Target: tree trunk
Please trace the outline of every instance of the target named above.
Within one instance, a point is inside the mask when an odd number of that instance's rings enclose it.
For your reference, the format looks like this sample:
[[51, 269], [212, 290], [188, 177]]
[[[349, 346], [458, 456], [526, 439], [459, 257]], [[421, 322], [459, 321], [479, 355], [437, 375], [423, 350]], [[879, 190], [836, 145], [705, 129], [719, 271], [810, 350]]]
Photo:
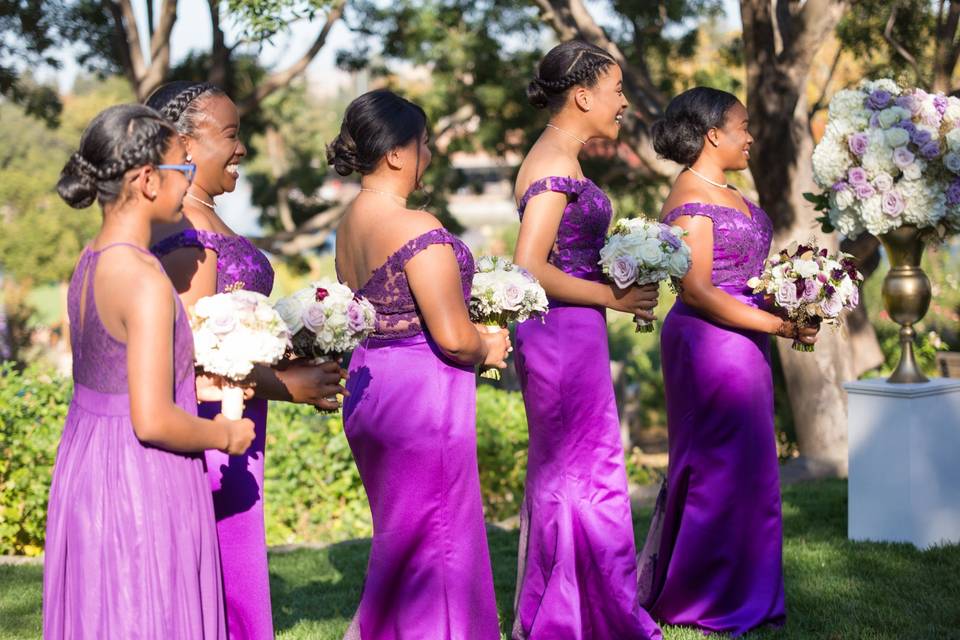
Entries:
[[[775, 249], [794, 241], [812, 240], [834, 252], [839, 248], [837, 236], [822, 234], [815, 220], [816, 213], [801, 195], [816, 188], [812, 178], [813, 142], [805, 93], [810, 63], [827, 34], [834, 28], [844, 5], [838, 2], [809, 0], [801, 7], [781, 0], [775, 10], [769, 0], [741, 0], [741, 11], [743, 19], [748, 91], [748, 107], [754, 139], [750, 163], [760, 202], [773, 221]], [[797, 465], [816, 475], [845, 475], [847, 470], [846, 395], [842, 383], [857, 378], [860, 373], [881, 363], [882, 359], [872, 326], [861, 319], [840, 331], [824, 328], [813, 354], [792, 351], [789, 341], [777, 340], [787, 385], [802, 461]]]

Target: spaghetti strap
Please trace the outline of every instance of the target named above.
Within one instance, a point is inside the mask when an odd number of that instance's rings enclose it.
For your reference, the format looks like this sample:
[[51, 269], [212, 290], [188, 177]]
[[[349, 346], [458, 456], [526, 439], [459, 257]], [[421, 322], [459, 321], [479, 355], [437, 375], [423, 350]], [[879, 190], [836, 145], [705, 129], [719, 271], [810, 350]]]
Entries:
[[155, 256], [147, 249], [128, 242], [113, 242], [98, 250], [88, 249], [92, 254], [99, 255], [112, 248], [119, 246], [126, 246], [134, 249], [141, 253], [155, 258]]

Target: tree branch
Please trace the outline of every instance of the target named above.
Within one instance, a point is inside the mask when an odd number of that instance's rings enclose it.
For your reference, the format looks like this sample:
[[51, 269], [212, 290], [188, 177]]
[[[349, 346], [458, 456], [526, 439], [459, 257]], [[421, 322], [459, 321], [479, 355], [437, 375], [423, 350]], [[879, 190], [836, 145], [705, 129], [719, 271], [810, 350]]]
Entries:
[[292, 231], [281, 231], [271, 235], [259, 238], [250, 238], [257, 247], [269, 252], [286, 256], [294, 256], [323, 245], [327, 240], [330, 234], [343, 215], [347, 207], [345, 203], [330, 208], [315, 215]]
[[306, 69], [309, 64], [324, 46], [327, 37], [334, 24], [342, 17], [346, 0], [336, 0], [332, 6], [325, 23], [310, 48], [295, 62], [285, 70], [274, 73], [269, 76], [254, 90], [253, 94], [249, 96], [238, 105], [241, 116], [245, 115], [255, 108], [264, 99], [277, 90], [286, 86]]
[[891, 9], [889, 17], [885, 26], [883, 34], [885, 39], [903, 59], [907, 61], [913, 69], [917, 78], [917, 82], [925, 86], [929, 87], [929, 83], [925, 81], [924, 76], [916, 59], [901, 43], [894, 38], [893, 33], [893, 29], [896, 23], [896, 19], [898, 8], [895, 4]]
[[837, 50], [832, 62], [826, 79], [819, 97], [811, 107], [808, 113], [808, 119], [812, 119], [814, 115], [822, 109], [827, 107], [826, 97], [831, 83], [834, 76], [843, 51], [842, 45], [838, 45]]
[[960, 41], [957, 37], [958, 24], [960, 24], [960, 0], [950, 0], [949, 13], [943, 18], [945, 0], [941, 0], [936, 29], [936, 47], [934, 59], [934, 75], [933, 88], [937, 91], [949, 92], [951, 88], [951, 80], [960, 55]]
[[139, 79], [146, 72], [146, 66], [134, 12], [130, 0], [118, 0], [110, 3], [113, 7], [112, 13], [115, 19], [119, 18], [117, 25], [123, 33], [129, 60], [131, 64], [131, 70], [134, 78]]

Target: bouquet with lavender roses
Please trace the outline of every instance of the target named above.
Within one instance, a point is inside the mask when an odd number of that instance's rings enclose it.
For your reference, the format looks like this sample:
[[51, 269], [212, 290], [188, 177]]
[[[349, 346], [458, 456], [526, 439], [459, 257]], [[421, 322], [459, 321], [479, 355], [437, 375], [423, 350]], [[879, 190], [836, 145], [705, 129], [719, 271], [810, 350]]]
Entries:
[[865, 80], [855, 89], [837, 91], [830, 103], [827, 127], [813, 154], [814, 179], [824, 192], [804, 195], [824, 214], [820, 219], [826, 232], [837, 230], [849, 237], [856, 237], [865, 231], [878, 236], [909, 223], [940, 237], [960, 231], [960, 99], [926, 92], [920, 89], [904, 90], [889, 78], [872, 81]]
[[274, 365], [283, 357], [289, 342], [290, 334], [285, 323], [262, 294], [240, 289], [199, 299], [190, 311], [190, 321], [193, 334], [196, 365], [203, 373], [222, 379], [222, 412], [225, 417], [235, 420], [242, 417], [244, 383], [256, 364]]
[[[505, 258], [493, 256], [483, 256], [477, 260], [475, 273], [472, 283], [470, 306], [470, 317], [474, 322], [485, 325], [493, 332], [506, 327], [512, 322], [523, 322], [533, 317], [541, 317], [548, 311], [548, 302], [545, 291], [536, 279], [527, 271]], [[480, 374], [483, 378], [500, 379], [499, 369], [489, 369]]]
[[294, 356], [314, 360], [337, 358], [342, 354], [353, 349], [375, 329], [376, 313], [371, 303], [353, 292], [348, 286], [329, 280], [320, 280], [312, 283], [307, 287], [277, 301], [274, 307], [288, 327], [292, 335], [291, 350]]
[[[620, 288], [625, 289], [633, 285], [647, 285], [670, 279], [679, 279], [685, 276], [690, 269], [691, 261], [690, 247], [682, 240], [686, 233], [680, 226], [672, 226], [642, 217], [618, 220], [600, 253], [600, 261], [604, 274]], [[652, 322], [636, 318], [636, 332], [652, 332], [654, 327]]]
[[[748, 281], [748, 285], [756, 293], [763, 293], [771, 299], [774, 307], [783, 311], [787, 317], [799, 326], [816, 326], [821, 323], [835, 323], [843, 310], [853, 310], [859, 303], [859, 288], [864, 278], [857, 268], [852, 256], [845, 254], [830, 256], [827, 250], [816, 247], [812, 244], [800, 245], [794, 242], [786, 249], [768, 259], [763, 274]], [[815, 347], [794, 339], [792, 348], [799, 351], [812, 352]]]

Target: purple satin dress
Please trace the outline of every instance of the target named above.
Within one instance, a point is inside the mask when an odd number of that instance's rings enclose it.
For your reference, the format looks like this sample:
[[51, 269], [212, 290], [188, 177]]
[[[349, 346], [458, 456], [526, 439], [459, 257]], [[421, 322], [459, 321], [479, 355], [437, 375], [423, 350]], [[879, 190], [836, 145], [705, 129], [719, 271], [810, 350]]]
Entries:
[[[605, 312], [603, 308], [565, 304], [553, 301], [544, 322], [532, 319], [518, 326], [516, 334], [516, 365], [525, 402], [529, 433], [529, 455], [525, 496], [521, 511], [521, 532], [513, 639], [622, 640], [661, 638], [660, 630], [638, 603], [636, 553], [619, 420], [611, 378]], [[566, 193], [568, 200], [549, 262], [569, 275], [598, 282], [602, 275], [598, 262], [612, 214], [610, 200], [592, 181], [553, 176], [532, 183], [518, 205], [521, 217], [530, 199], [546, 191]]]
[[476, 448], [476, 382], [474, 369], [448, 361], [425, 331], [404, 271], [405, 264], [419, 252], [434, 244], [452, 245], [460, 265], [464, 300], [468, 301], [475, 267], [467, 246], [444, 229], [434, 229], [409, 241], [376, 270], [358, 293], [368, 299], [377, 310], [377, 330], [352, 353], [344, 410], [344, 428], [366, 491], [371, 508], [374, 534], [361, 604], [347, 637], [368, 640], [495, 640], [500, 637], [492, 575], [483, 515]]
[[[238, 457], [214, 450], [205, 452], [207, 470], [215, 508], [227, 610], [228, 633], [231, 640], [269, 640], [274, 637], [271, 606], [263, 502], [263, 494], [267, 401], [261, 398], [253, 398], [245, 402], [244, 416], [254, 422], [256, 436], [248, 452]], [[160, 257], [183, 247], [213, 250], [217, 256], [217, 293], [239, 288], [269, 295], [273, 286], [274, 272], [267, 258], [246, 238], [193, 229], [187, 229], [161, 240], [151, 250]], [[220, 411], [220, 402], [205, 402], [200, 404], [199, 415], [212, 419]]]
[[[100, 251], [84, 250], [67, 290], [72, 345], [74, 390], [55, 462], [48, 505], [44, 571], [43, 615], [44, 637], [51, 640], [130, 638], [165, 640], [171, 638], [225, 639], [224, 604], [213, 505], [207, 484], [202, 455], [177, 453], [141, 443], [136, 436], [130, 414], [126, 346], [109, 335], [97, 312], [94, 295], [94, 276], [99, 258], [112, 244]], [[178, 306], [174, 332], [174, 382], [168, 392], [180, 408], [195, 415], [197, 406], [193, 362], [193, 341], [187, 317], [172, 287], [169, 293]]]
[[[764, 624], [781, 624], [785, 618], [784, 588], [782, 568], [782, 524], [768, 335], [724, 326], [707, 319], [678, 299], [663, 323], [661, 341], [662, 365], [666, 391], [669, 450], [668, 476], [641, 561], [641, 596], [652, 615], [662, 622], [739, 635]], [[668, 213], [663, 222], [671, 223], [679, 216], [702, 216], [712, 219], [714, 237], [712, 284], [746, 304], [759, 307], [761, 299], [748, 291], [746, 280], [761, 273], [772, 239], [772, 224], [760, 207], [748, 202], [752, 219], [732, 207], [690, 202]]]

